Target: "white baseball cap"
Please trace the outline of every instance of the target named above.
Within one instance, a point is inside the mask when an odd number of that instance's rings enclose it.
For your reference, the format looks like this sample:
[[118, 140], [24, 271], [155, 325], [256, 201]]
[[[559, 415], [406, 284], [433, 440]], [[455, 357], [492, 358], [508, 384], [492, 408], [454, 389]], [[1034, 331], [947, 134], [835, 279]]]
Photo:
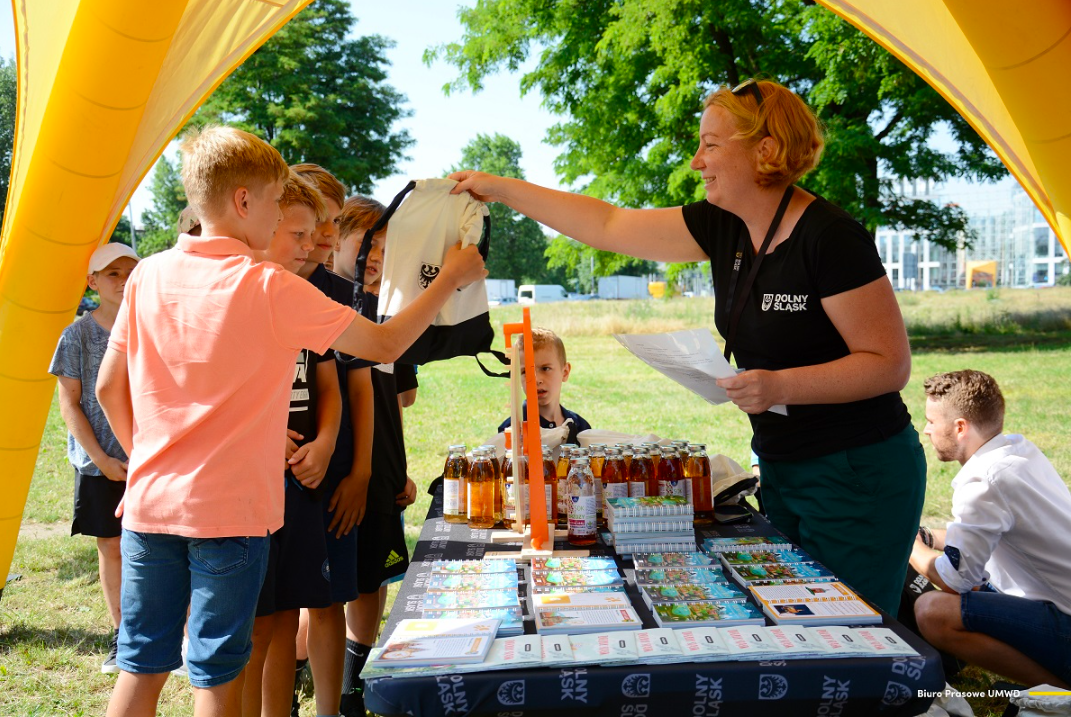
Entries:
[[136, 261], [140, 261], [140, 258], [132, 248], [124, 244], [116, 242], [112, 242], [99, 246], [90, 257], [88, 269], [89, 273], [96, 273], [106, 268], [113, 262], [122, 257], [128, 257]]

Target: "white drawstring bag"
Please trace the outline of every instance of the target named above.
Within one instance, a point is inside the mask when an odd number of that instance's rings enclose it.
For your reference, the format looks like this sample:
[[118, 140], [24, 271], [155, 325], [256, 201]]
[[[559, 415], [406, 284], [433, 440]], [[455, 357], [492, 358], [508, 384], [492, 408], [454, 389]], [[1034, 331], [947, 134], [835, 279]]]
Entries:
[[[418, 297], [439, 274], [447, 250], [460, 241], [463, 247], [476, 244], [485, 260], [489, 249], [490, 219], [486, 206], [465, 192], [453, 196], [449, 191], [458, 183], [448, 179], [424, 179], [410, 182], [394, 199], [384, 215], [365, 235], [357, 260], [355, 277], [363, 277], [372, 238], [386, 223], [387, 228], [377, 320], [383, 322], [395, 316]], [[431, 326], [398, 360], [403, 363], [418, 364], [489, 351], [494, 334], [490, 324], [485, 283], [482, 279], [458, 290], [445, 304]]]

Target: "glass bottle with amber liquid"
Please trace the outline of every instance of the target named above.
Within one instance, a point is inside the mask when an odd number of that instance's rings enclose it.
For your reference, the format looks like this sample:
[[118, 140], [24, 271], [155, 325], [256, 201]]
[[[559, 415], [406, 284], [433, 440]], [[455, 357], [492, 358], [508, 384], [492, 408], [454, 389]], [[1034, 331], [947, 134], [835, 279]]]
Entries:
[[493, 455], [484, 447], [473, 449], [473, 458], [470, 465], [467, 480], [467, 500], [468, 506], [467, 523], [470, 528], [485, 529], [494, 527], [497, 521], [495, 515], [495, 497], [498, 472]]
[[632, 450], [632, 458], [629, 468], [629, 497], [641, 497], [651, 495], [657, 495], [657, 480], [650, 457], [643, 446], [635, 446]]
[[587, 456], [574, 451], [574, 456], [570, 461], [570, 470], [568, 475], [569, 495], [568, 542], [575, 546], [588, 546], [596, 543], [596, 498], [593, 477]]
[[467, 523], [467, 492], [466, 483], [469, 464], [466, 454], [466, 445], [451, 445], [444, 468], [443, 496], [444, 500], [443, 517], [447, 523]]
[[607, 505], [608, 501], [613, 498], [628, 497], [629, 481], [628, 469], [620, 450], [616, 448], [607, 448], [602, 472], [603, 494], [603, 514], [605, 518], [609, 515]]
[[505, 454], [502, 460], [501, 468], [503, 489], [502, 522], [505, 528], [513, 530], [519, 515], [523, 523], [523, 515], [525, 499], [525, 489], [524, 484], [525, 474], [523, 465], [515, 472], [512, 457], [512, 439], [511, 432], [508, 428], [505, 434]]
[[686, 478], [691, 484], [691, 490], [695, 525], [708, 525], [713, 522], [714, 512], [710, 461], [707, 455], [705, 444], [690, 444], [688, 448], [688, 456], [684, 464]]
[[556, 465], [557, 484], [559, 500], [556, 522], [559, 527], [564, 528], [568, 527], [568, 493], [567, 478], [569, 470], [571, 453], [574, 448], [580, 448], [575, 444], [561, 444], [559, 451], [559, 455]]
[[629, 443], [620, 443], [615, 447], [619, 449], [626, 465], [627, 470], [630, 466], [633, 453], [633, 445]]
[[[542, 457], [545, 503], [548, 528], [552, 534], [555, 527], [559, 501], [556, 465], [552, 458], [552, 449], [548, 446], [542, 444]], [[530, 523], [530, 516], [526, 523]]]
[[682, 462], [676, 447], [671, 444], [661, 448], [661, 459], [658, 464], [656, 470], [658, 477], [658, 496], [675, 496], [686, 498], [686, 493], [684, 473]]
[[596, 494], [597, 517], [596, 520], [598, 528], [606, 528], [606, 523], [604, 512], [604, 496], [603, 469], [606, 458], [605, 452], [606, 448], [606, 444], [592, 444], [588, 447], [590, 458], [590, 467], [593, 475]]
[[505, 488], [502, 475], [500, 462], [497, 457], [497, 450], [495, 446], [487, 444], [482, 447], [488, 456], [494, 472], [494, 519], [496, 525], [502, 523], [505, 492]]

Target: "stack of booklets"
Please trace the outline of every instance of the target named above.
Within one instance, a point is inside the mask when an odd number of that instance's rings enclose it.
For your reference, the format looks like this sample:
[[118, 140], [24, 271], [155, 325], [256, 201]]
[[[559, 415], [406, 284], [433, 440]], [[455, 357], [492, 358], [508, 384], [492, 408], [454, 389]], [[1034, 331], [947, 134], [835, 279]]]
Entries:
[[513, 559], [435, 561], [427, 581], [427, 591], [422, 600], [422, 618], [458, 620], [493, 619], [498, 621], [498, 634], [502, 636], [523, 634], [523, 613], [519, 597], [519, 581], [516, 563]]
[[784, 550], [793, 548], [792, 543], [782, 536], [748, 536], [746, 537], [728, 537], [706, 538], [701, 546], [704, 552], [716, 558], [721, 552], [732, 551], [763, 550]]
[[597, 633], [625, 630], [639, 630], [642, 626], [642, 621], [632, 607], [627, 594], [620, 592], [537, 593], [530, 596], [537, 631], [541, 634], [574, 634]]
[[378, 667], [414, 667], [456, 664], [483, 663], [495, 639], [499, 621], [492, 619], [418, 619], [406, 619], [400, 621], [383, 647], [374, 660]]
[[776, 585], [757, 585], [749, 588], [764, 613], [778, 625], [860, 625], [881, 623], [882, 616], [871, 607], [847, 586], [840, 582], [812, 583]]
[[[630, 664], [659, 664], [740, 660], [777, 660], [811, 658], [885, 657], [910, 657], [919, 654], [893, 631], [885, 628], [744, 626], [727, 628], [699, 627], [679, 629], [662, 628], [629, 632], [606, 632], [576, 635], [525, 635], [496, 639], [482, 662], [452, 662], [435, 665], [400, 664], [398, 657], [382, 658], [387, 647], [373, 649], [361, 676], [365, 680], [539, 667]], [[405, 655], [409, 647], [396, 648], [393, 655]], [[462, 660], [472, 658], [462, 649]], [[445, 645], [440, 648], [443, 655], [448, 652]], [[387, 645], [395, 640], [393, 633]]]
[[[747, 596], [742, 590], [727, 582], [707, 556], [698, 552], [664, 553], [634, 554], [633, 560], [637, 568], [636, 583], [644, 600], [653, 612], [655, 604], [690, 602], [726, 601], [747, 602]], [[701, 570], [692, 571], [693, 567]]]
[[655, 553], [669, 551], [695, 551], [695, 543], [692, 506], [686, 498], [678, 496], [613, 497], [607, 501], [606, 515], [608, 532], [603, 534], [607, 544], [612, 545], [619, 555], [630, 555], [636, 553]]
[[837, 580], [836, 576], [822, 565], [814, 562], [796, 562], [794, 563], [775, 563], [736, 565], [730, 567], [728, 572], [731, 578], [743, 586], [748, 588], [759, 585], [781, 585], [798, 583], [821, 582], [831, 582]]

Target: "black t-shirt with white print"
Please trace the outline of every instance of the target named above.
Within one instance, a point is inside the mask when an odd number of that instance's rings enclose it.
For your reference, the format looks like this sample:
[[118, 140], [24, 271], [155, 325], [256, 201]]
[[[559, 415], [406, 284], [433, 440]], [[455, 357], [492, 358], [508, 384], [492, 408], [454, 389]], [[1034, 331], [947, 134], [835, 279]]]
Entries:
[[[805, 210], [788, 238], [765, 257], [741, 315], [736, 333], [733, 357], [740, 368], [775, 370], [822, 364], [847, 356], [850, 350], [821, 306], [822, 299], [855, 289], [886, 276], [873, 239], [867, 230], [841, 209], [818, 196]], [[791, 460], [815, 457], [850, 448], [875, 443], [903, 431], [911, 419], [899, 393], [895, 392], [860, 401], [838, 404], [788, 406], [788, 417], [768, 412], [749, 416], [754, 431], [753, 450], [765, 460]], [[715, 325], [724, 338], [728, 330], [728, 293], [735, 256], [747, 229], [740, 218], [703, 200], [683, 207], [685, 223], [698, 245], [710, 257], [715, 299]], [[736, 289], [739, 293], [756, 258], [750, 240], [746, 240]]]
[[[302, 348], [295, 363], [287, 428], [304, 436], [302, 440], [295, 441], [299, 446], [316, 439], [318, 426], [317, 415], [318, 409], [316, 369], [319, 362], [333, 359]], [[286, 471], [288, 487], [298, 485], [289, 467]]]

